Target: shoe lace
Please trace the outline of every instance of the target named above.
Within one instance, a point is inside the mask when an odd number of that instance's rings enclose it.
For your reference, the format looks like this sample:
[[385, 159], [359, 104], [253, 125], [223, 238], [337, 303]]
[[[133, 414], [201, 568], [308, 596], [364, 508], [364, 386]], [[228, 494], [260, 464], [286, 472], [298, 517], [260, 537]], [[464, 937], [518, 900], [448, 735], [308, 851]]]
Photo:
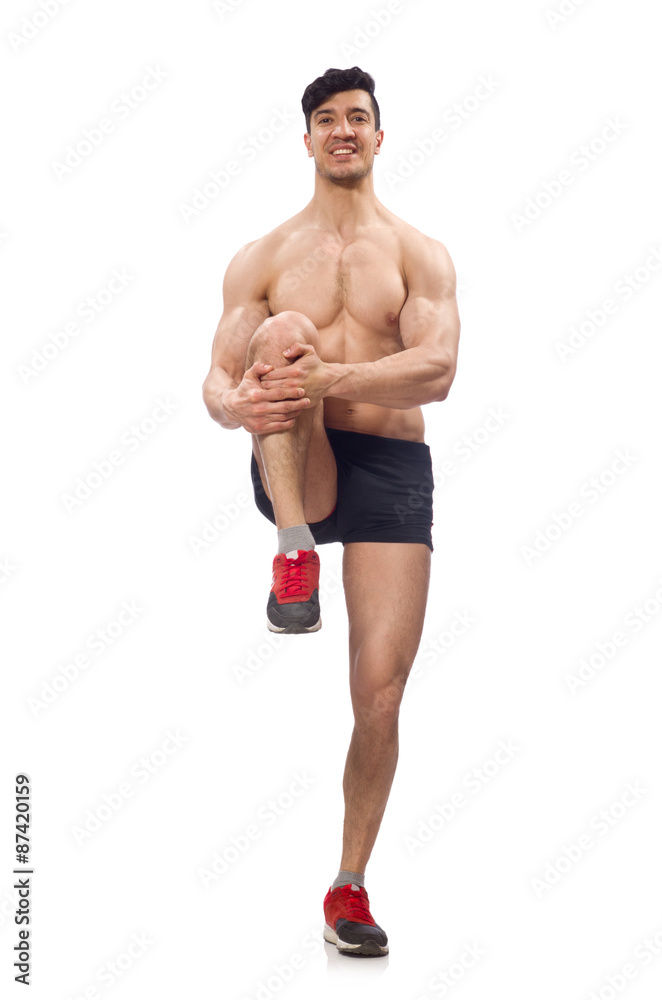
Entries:
[[308, 584], [308, 568], [305, 561], [305, 553], [295, 559], [289, 559], [286, 557], [284, 566], [282, 566], [279, 590], [279, 595], [285, 597], [295, 596], [306, 592]]
[[372, 924], [373, 920], [368, 905], [367, 899], [361, 894], [353, 892], [347, 892], [344, 902], [350, 919], [355, 920], [358, 922]]

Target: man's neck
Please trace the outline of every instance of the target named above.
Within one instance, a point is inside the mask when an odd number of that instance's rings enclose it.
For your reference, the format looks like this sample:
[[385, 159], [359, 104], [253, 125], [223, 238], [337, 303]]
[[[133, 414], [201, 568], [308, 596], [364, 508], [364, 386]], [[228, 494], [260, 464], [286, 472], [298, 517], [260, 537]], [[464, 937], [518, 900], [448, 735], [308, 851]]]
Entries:
[[336, 232], [341, 236], [350, 236], [355, 231], [374, 222], [383, 208], [375, 194], [371, 175], [361, 179], [356, 185], [350, 186], [338, 185], [316, 174], [314, 194], [306, 209], [306, 214], [319, 225]]

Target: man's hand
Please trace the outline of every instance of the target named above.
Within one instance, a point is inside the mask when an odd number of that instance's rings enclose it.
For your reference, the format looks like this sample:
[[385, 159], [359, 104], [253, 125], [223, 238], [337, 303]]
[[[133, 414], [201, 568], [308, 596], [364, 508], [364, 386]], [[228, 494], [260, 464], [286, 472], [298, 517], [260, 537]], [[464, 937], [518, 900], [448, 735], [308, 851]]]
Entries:
[[311, 405], [322, 399], [328, 392], [335, 379], [330, 366], [321, 360], [312, 345], [295, 342], [282, 352], [286, 360], [292, 362], [281, 368], [276, 368], [261, 376], [261, 385], [270, 390], [296, 391], [299, 387], [305, 392], [305, 397], [310, 399]]
[[223, 406], [228, 415], [251, 433], [260, 434], [284, 431], [291, 428], [300, 412], [312, 404], [300, 382], [286, 387], [279, 384], [274, 387], [268, 387], [261, 381], [261, 377], [267, 376], [272, 372], [273, 366], [256, 361], [246, 372], [237, 388], [227, 390], [223, 396]]

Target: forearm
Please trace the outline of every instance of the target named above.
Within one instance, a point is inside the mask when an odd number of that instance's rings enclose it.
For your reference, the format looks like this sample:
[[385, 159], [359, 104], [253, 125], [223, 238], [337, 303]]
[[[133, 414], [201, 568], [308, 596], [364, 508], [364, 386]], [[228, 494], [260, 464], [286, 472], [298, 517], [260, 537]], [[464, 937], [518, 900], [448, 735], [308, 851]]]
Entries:
[[375, 361], [348, 364], [336, 363], [326, 363], [333, 379], [325, 395], [358, 402], [367, 402], [399, 409], [406, 409], [445, 399], [447, 395], [454, 376], [454, 366], [450, 360], [440, 356], [431, 356], [427, 348], [413, 347]]
[[242, 426], [240, 422], [232, 419], [228, 414], [223, 404], [223, 398], [226, 392], [237, 387], [237, 382], [229, 376], [225, 370], [220, 368], [212, 368], [209, 373], [203, 385], [203, 399], [211, 417], [225, 429], [236, 429]]

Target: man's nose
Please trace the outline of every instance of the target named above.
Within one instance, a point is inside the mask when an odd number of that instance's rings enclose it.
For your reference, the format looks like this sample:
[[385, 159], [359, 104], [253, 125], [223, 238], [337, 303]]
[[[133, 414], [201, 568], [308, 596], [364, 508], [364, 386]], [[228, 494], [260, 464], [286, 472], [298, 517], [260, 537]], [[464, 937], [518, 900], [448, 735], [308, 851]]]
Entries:
[[354, 136], [355, 133], [348, 119], [345, 118], [340, 120], [334, 129], [334, 134], [340, 137]]

